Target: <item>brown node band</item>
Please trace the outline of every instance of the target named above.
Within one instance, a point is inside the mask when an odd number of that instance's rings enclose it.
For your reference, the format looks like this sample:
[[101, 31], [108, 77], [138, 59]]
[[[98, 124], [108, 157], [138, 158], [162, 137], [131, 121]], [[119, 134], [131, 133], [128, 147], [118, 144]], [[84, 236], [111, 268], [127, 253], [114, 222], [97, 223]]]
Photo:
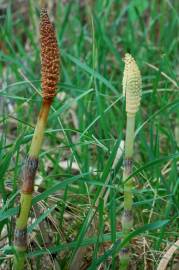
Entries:
[[126, 158], [123, 163], [125, 170], [128, 174], [129, 176], [132, 172], [133, 160], [132, 158]]
[[22, 188], [22, 192], [25, 193], [29, 193], [29, 194], [33, 192], [34, 188], [34, 182], [35, 176], [38, 166], [38, 159], [33, 157], [28, 157], [26, 160], [23, 170], [22, 175], [22, 182], [23, 180]]
[[124, 217], [126, 221], [131, 222], [133, 219], [133, 215], [132, 210], [125, 209], [123, 213], [123, 219]]
[[124, 255], [128, 255], [129, 253], [129, 248], [122, 248], [120, 251], [120, 255], [123, 256]]
[[27, 228], [23, 228], [25, 229], [16, 229], [15, 232], [14, 240], [15, 246], [22, 247], [20, 248], [25, 248], [27, 245]]

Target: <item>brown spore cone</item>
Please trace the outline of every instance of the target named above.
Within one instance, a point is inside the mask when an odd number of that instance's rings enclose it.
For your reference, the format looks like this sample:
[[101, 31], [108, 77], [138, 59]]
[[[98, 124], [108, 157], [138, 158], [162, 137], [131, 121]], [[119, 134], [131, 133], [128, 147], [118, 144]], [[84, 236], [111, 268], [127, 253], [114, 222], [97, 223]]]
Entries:
[[57, 86], [58, 80], [59, 82], [59, 77], [60, 59], [58, 46], [54, 27], [52, 23], [50, 21], [46, 9], [41, 9], [40, 22], [40, 31], [41, 53], [41, 67], [42, 79], [41, 83], [42, 87], [42, 91], [43, 99], [46, 100], [52, 100], [56, 94]]

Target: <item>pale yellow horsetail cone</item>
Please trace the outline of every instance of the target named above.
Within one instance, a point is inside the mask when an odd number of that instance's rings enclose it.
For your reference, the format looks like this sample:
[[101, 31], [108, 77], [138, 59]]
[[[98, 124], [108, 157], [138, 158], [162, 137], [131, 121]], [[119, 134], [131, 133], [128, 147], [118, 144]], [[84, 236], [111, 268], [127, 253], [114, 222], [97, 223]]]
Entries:
[[123, 58], [125, 65], [123, 76], [123, 83], [122, 81], [123, 87], [123, 96], [127, 97], [126, 98], [126, 112], [130, 115], [134, 115], [138, 110], [140, 105], [141, 95], [142, 83], [141, 74], [139, 69], [133, 57], [128, 53], [126, 53], [124, 59]]

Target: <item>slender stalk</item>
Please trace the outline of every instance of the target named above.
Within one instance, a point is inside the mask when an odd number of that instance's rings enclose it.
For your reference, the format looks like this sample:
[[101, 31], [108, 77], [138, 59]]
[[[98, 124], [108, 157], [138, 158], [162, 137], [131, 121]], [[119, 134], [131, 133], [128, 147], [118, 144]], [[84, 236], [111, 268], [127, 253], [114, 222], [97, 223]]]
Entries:
[[127, 116], [127, 120], [126, 137], [126, 141], [125, 139], [126, 145], [125, 149], [124, 166], [123, 176], [124, 186], [124, 209], [126, 209], [130, 210], [132, 207], [132, 194], [131, 189], [132, 181], [131, 179], [127, 181], [126, 180], [130, 175], [132, 171], [132, 161], [133, 151], [134, 137], [134, 133], [135, 117], [133, 116]]
[[49, 112], [53, 99], [56, 94], [56, 91], [59, 74], [59, 55], [56, 37], [53, 25], [50, 22], [46, 10], [42, 8], [41, 13], [41, 23], [40, 27], [41, 45], [42, 78], [42, 88], [43, 100], [40, 112], [38, 118], [32, 141], [28, 156], [25, 163], [22, 174], [22, 182], [20, 204], [19, 214], [16, 220], [16, 225], [14, 243], [15, 252], [13, 268], [15, 270], [20, 270], [24, 269], [25, 260], [27, 247], [27, 227], [30, 210], [31, 209], [32, 197], [34, 189], [34, 185], [35, 177], [38, 166], [38, 158], [41, 148], [43, 140], [45, 128], [47, 121]]
[[[122, 222], [123, 238], [125, 238], [128, 234], [132, 228], [133, 224], [133, 215], [132, 210], [133, 198], [132, 189], [133, 185], [133, 181], [134, 180], [130, 179], [127, 181], [125, 180], [129, 177], [132, 172], [132, 166], [133, 160], [132, 162], [133, 153], [134, 137], [135, 117], [134, 115], [127, 115], [127, 121], [126, 134], [125, 147], [124, 166], [123, 173], [124, 193], [124, 211], [122, 217]], [[126, 269], [129, 261], [129, 251], [128, 247], [125, 247], [125, 248], [121, 250], [120, 256], [120, 265], [121, 265], [120, 269]]]
[[47, 122], [48, 113], [51, 105], [47, 103], [43, 103], [38, 119], [31, 145], [28, 157], [26, 160], [22, 175], [22, 181], [23, 181], [21, 189], [20, 208], [19, 216], [17, 217], [14, 243], [15, 249], [14, 265], [14, 269], [20, 270], [24, 269], [24, 265], [27, 245], [27, 226], [30, 209], [31, 209], [32, 195], [34, 189], [34, 185], [35, 175], [37, 170], [38, 164], [38, 157], [42, 143], [44, 134], [45, 126]]
[[50, 108], [51, 103], [44, 101], [42, 105], [41, 111], [40, 111], [37, 123], [33, 137], [31, 145], [29, 152], [29, 156], [38, 157], [38, 155], [40, 151], [43, 140], [44, 132], [48, 116], [48, 115]]
[[[123, 239], [127, 236], [131, 230], [133, 226], [133, 215], [132, 211], [133, 199], [132, 189], [133, 185], [133, 180], [132, 178], [128, 180], [126, 179], [131, 175], [132, 171], [134, 144], [135, 116], [140, 104], [141, 82], [141, 77], [140, 72], [134, 60], [130, 54], [126, 54], [124, 59], [125, 65], [123, 80], [123, 93], [126, 97], [127, 126], [126, 127], [125, 149], [124, 160], [123, 178], [124, 190], [124, 209], [121, 222], [122, 224]], [[125, 270], [128, 266], [130, 258], [129, 248], [127, 245], [120, 251], [120, 270]]]

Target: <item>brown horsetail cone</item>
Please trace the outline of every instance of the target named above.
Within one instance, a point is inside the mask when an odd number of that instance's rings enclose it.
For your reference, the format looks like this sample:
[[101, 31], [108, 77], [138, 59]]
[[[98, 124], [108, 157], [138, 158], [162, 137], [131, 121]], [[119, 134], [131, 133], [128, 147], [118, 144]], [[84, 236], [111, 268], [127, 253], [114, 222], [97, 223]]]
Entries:
[[135, 114], [138, 110], [140, 105], [141, 95], [142, 82], [141, 77], [140, 71], [133, 57], [128, 53], [126, 53], [124, 58], [125, 66], [123, 76], [123, 96], [126, 96], [126, 112], [130, 114]]
[[42, 83], [42, 91], [43, 99], [45, 100], [49, 100], [53, 99], [56, 94], [57, 84], [59, 80], [59, 71], [60, 63], [59, 51], [56, 36], [55, 30], [53, 25], [50, 21], [47, 12], [46, 8], [42, 8], [40, 18], [41, 16], [40, 25], [40, 31], [41, 53], [41, 61]]

